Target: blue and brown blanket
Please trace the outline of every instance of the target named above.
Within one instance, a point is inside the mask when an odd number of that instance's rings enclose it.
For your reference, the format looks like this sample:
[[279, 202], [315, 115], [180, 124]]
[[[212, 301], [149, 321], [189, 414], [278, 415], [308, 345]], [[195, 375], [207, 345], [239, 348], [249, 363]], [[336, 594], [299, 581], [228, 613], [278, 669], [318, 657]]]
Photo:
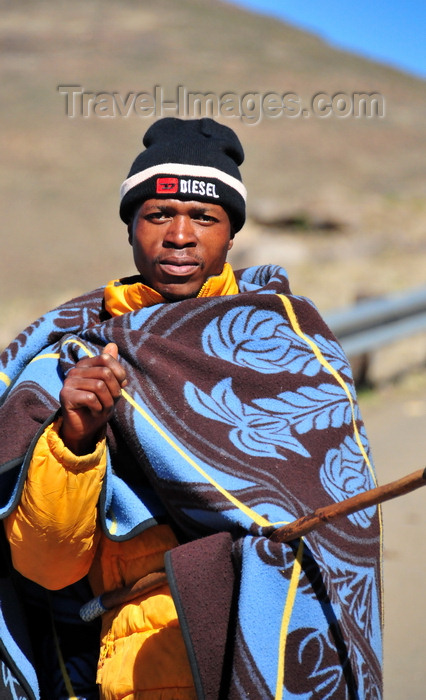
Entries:
[[[111, 539], [128, 538], [156, 522], [171, 521], [182, 543], [167, 556], [167, 571], [189, 652], [199, 698], [276, 700], [339, 699], [378, 700], [382, 697], [381, 548], [380, 509], [372, 507], [287, 544], [272, 543], [266, 536], [272, 526], [279, 527], [319, 507], [346, 498], [376, 485], [368, 442], [358, 407], [350, 368], [342, 349], [310, 301], [291, 294], [285, 272], [277, 266], [264, 266], [236, 272], [240, 294], [157, 305], [110, 319], [103, 309], [102, 288], [56, 308], [25, 330], [1, 355], [0, 375], [4, 390], [0, 414], [0, 505], [3, 518], [16, 506], [33, 446], [44, 426], [56, 416], [63, 377], [79, 358], [100, 352], [107, 343], [116, 342], [129, 381], [108, 428], [109, 466], [100, 506], [104, 530]], [[5, 619], [0, 620], [0, 633], [9, 640], [9, 653], [17, 667], [28, 660]]]

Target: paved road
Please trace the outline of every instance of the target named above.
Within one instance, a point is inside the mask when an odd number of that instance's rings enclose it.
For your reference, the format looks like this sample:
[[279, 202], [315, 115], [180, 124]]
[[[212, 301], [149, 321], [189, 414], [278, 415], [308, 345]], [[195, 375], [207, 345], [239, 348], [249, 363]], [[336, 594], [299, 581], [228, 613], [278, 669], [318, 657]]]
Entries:
[[[424, 642], [426, 638], [426, 598], [424, 594], [426, 574], [426, 487], [383, 504], [384, 540], [384, 582], [385, 601], [384, 662], [385, 684], [384, 700], [426, 700], [426, 659]], [[426, 466], [426, 375], [418, 377], [412, 377], [397, 389], [389, 389], [376, 396], [360, 397], [360, 404], [373, 452], [379, 483], [383, 484]]]

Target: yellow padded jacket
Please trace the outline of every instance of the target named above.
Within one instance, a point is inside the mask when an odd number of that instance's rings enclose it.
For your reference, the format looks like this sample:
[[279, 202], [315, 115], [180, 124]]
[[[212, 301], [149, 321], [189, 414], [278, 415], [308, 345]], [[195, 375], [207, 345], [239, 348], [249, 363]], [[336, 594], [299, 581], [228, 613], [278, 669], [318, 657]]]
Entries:
[[[45, 430], [37, 445], [18, 507], [5, 521], [14, 567], [26, 577], [51, 590], [57, 590], [73, 583], [88, 574], [95, 595], [131, 584], [143, 576], [164, 567], [164, 552], [178, 544], [171, 530], [167, 525], [153, 527], [126, 542], [113, 542], [100, 532], [96, 507], [106, 467], [105, 443], [99, 443], [94, 453], [80, 458], [65, 447], [58, 434], [60, 426], [59, 421]], [[97, 678], [101, 698], [107, 700], [192, 700], [196, 697], [191, 674], [174, 604], [167, 584], [154, 592], [104, 614], [102, 620], [101, 644]]]

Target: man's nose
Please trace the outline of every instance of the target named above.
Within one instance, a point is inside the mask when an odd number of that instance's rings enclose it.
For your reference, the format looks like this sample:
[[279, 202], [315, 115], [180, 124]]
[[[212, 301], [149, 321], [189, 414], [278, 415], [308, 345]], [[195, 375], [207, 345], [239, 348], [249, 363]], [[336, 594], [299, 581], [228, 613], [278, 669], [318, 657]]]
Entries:
[[196, 244], [196, 240], [193, 221], [189, 216], [181, 215], [177, 215], [172, 218], [163, 241], [166, 246], [180, 247], [195, 246]]

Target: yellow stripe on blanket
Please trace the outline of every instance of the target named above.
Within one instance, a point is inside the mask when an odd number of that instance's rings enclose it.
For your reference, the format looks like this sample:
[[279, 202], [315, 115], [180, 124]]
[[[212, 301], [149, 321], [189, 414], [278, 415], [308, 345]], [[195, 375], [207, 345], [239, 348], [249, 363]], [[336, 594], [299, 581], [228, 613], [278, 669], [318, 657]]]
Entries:
[[59, 359], [60, 355], [59, 353], [46, 353], [37, 356], [30, 361], [30, 364], [37, 361], [45, 359]]
[[304, 540], [301, 538], [293, 568], [281, 624], [279, 644], [277, 679], [275, 694], [275, 700], [281, 700], [283, 695], [285, 670], [285, 655], [288, 631], [291, 615], [293, 611], [298, 586], [302, 569], [302, 562], [304, 546]]
[[6, 386], [7, 387], [10, 385], [11, 381], [9, 377], [4, 373], [2, 372], [0, 372], [0, 381], [2, 381]]
[[318, 347], [312, 339], [304, 334], [299, 324], [295, 311], [288, 297], [278, 294], [286, 310], [290, 322], [295, 333], [310, 346], [318, 360], [322, 365], [336, 380], [346, 393], [351, 407], [352, 422], [357, 443], [361, 453], [369, 469], [372, 478], [375, 485], [377, 484], [373, 469], [367, 454], [362, 444], [355, 418], [354, 402], [348, 386], [341, 376], [324, 357]]
[[[372, 465], [366, 453], [361, 441], [355, 417], [354, 404], [352, 396], [346, 383], [340, 375], [323, 356], [320, 350], [313, 340], [304, 334], [299, 324], [296, 313], [288, 297], [284, 295], [278, 294], [287, 312], [289, 320], [296, 334], [308, 344], [323, 367], [328, 370], [344, 390], [348, 398], [351, 407], [352, 421], [357, 443], [361, 453], [366, 462], [375, 485], [377, 485], [376, 479]], [[383, 523], [381, 506], [377, 506], [381, 547], [380, 548], [380, 569], [383, 573]], [[381, 597], [382, 621], [384, 616], [383, 576], [381, 572], [381, 587], [382, 595]]]

